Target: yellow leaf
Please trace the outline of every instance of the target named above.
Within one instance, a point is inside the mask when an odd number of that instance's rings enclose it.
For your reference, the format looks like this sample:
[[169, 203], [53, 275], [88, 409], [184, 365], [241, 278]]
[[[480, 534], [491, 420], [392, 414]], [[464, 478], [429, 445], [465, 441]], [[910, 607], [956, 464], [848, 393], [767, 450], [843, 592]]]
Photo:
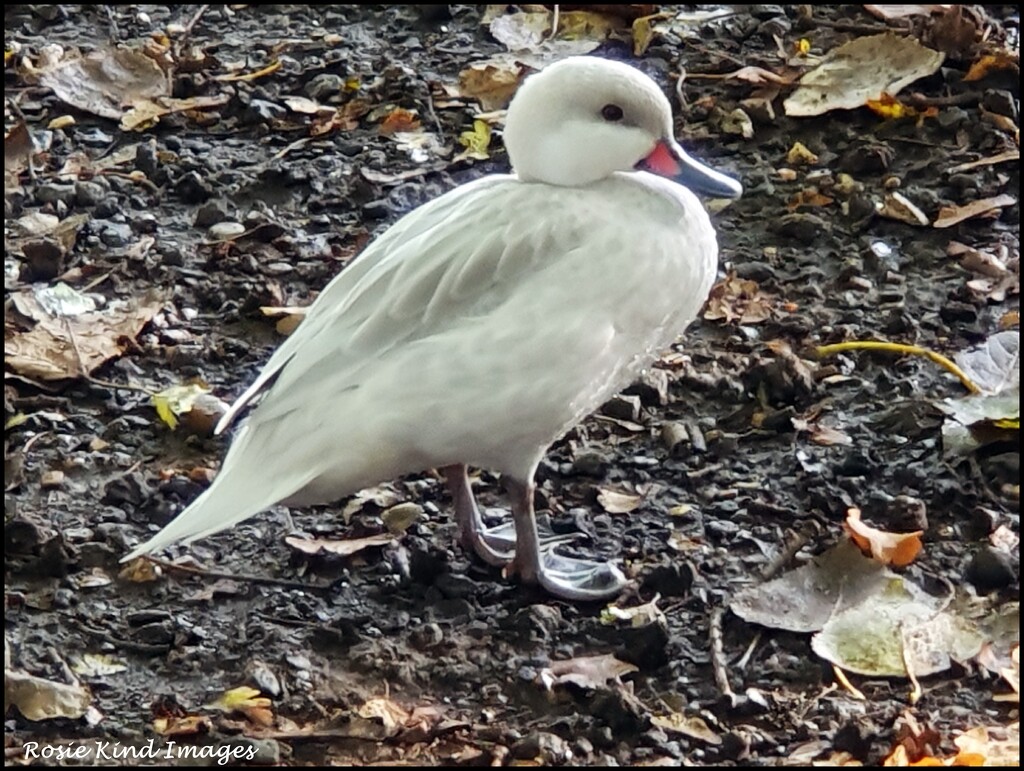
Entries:
[[461, 158], [471, 158], [477, 160], [485, 160], [489, 158], [488, 150], [491, 138], [491, 129], [488, 123], [476, 118], [473, 125], [473, 129], [462, 133], [459, 138], [460, 144], [467, 149], [457, 157]]
[[882, 117], [892, 119], [897, 118], [912, 117], [917, 115], [917, 111], [913, 108], [909, 107], [890, 95], [883, 93], [879, 100], [867, 100], [865, 105], [874, 112]]
[[260, 691], [249, 686], [241, 686], [227, 691], [219, 698], [208, 706], [221, 711], [228, 712], [239, 710], [243, 711], [256, 708], [269, 708], [272, 703], [270, 699], [259, 695]]
[[646, 51], [650, 45], [654, 37], [654, 32], [651, 17], [639, 17], [633, 21], [632, 28], [632, 32], [634, 52], [634, 56], [642, 56]]
[[207, 386], [194, 383], [183, 385], [173, 386], [152, 395], [152, 401], [159, 417], [164, 422], [173, 430], [178, 426], [179, 421], [177, 416], [190, 412], [196, 399], [201, 395], [211, 391]]
[[804, 56], [808, 55], [811, 49], [811, 44], [809, 40], [805, 38], [800, 38], [794, 45], [797, 55]]

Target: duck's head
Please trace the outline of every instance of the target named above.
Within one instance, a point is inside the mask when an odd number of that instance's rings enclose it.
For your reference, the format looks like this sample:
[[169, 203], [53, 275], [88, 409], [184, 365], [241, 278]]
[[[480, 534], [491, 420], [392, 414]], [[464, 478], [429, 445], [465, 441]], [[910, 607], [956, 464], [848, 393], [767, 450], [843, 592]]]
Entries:
[[572, 57], [551, 65], [527, 79], [516, 94], [509, 108], [503, 139], [519, 179], [563, 186], [581, 186], [603, 179], [616, 172], [642, 169], [670, 177], [694, 191], [717, 197], [736, 198], [743, 190], [738, 182], [705, 166], [688, 156], [675, 141], [670, 103], [653, 79], [627, 64], [594, 57]]

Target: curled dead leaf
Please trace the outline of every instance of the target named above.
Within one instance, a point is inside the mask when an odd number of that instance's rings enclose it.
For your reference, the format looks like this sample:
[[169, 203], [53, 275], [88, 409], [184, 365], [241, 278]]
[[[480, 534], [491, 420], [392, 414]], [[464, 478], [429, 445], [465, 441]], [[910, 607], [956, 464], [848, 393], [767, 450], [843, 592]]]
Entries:
[[924, 531], [917, 531], [909, 533], [891, 533], [871, 527], [862, 522], [860, 509], [850, 508], [847, 513], [844, 529], [850, 537], [864, 553], [868, 554], [883, 565], [905, 566], [913, 562], [922, 549], [921, 537]]

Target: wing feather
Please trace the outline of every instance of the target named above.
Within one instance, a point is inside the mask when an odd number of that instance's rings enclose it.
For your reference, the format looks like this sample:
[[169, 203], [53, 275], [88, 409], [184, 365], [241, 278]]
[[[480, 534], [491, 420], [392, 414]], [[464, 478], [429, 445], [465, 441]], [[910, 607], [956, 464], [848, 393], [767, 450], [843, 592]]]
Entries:
[[[252, 386], [239, 398], [217, 428], [222, 431], [260, 393], [264, 399], [250, 420], [261, 422], [275, 420], [305, 406], [296, 394], [317, 394], [318, 399], [329, 400], [332, 393], [358, 387], [363, 370], [396, 346], [437, 334], [466, 316], [484, 313], [504, 301], [515, 288], [517, 275], [537, 269], [549, 255], [536, 247], [552, 242], [554, 223], [537, 212], [538, 227], [524, 232], [511, 225], [532, 207], [529, 187], [508, 177], [485, 180], [490, 188], [486, 193], [460, 188], [409, 214], [362, 254], [323, 291], [298, 329], [275, 353]], [[390, 237], [396, 228], [403, 237]]]

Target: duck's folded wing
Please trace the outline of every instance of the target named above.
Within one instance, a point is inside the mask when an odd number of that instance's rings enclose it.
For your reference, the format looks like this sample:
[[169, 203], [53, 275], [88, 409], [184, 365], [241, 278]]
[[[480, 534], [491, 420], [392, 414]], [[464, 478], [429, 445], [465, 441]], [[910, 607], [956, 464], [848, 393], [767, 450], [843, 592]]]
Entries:
[[464, 317], [481, 315], [502, 302], [515, 290], [517, 276], [539, 269], [556, 254], [559, 243], [573, 242], [562, 219], [551, 217], [550, 200], [543, 202], [531, 193], [531, 186], [516, 182], [513, 177], [490, 178], [462, 187], [412, 212], [393, 226], [326, 287], [296, 331], [276, 351], [254, 383], [237, 400], [217, 426], [220, 433], [258, 396], [265, 397], [255, 418], [260, 423], [303, 407], [305, 393], [318, 393], [314, 383], [330, 380], [332, 390], [359, 386], [359, 373], [397, 345], [437, 334]]

